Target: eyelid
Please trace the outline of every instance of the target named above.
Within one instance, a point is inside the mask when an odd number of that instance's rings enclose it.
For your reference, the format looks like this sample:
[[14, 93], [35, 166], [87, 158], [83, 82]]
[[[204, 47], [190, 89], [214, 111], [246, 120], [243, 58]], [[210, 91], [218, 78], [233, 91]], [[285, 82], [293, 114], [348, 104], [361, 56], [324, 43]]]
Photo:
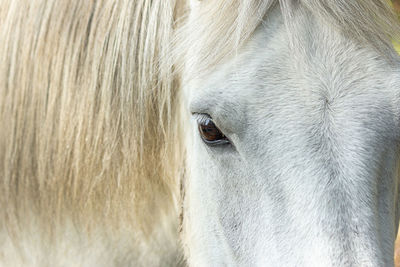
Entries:
[[201, 112], [193, 112], [192, 114], [194, 117], [197, 123], [201, 123], [205, 121], [207, 119], [211, 119], [217, 128], [226, 135], [226, 129], [217, 121], [219, 120], [214, 119], [210, 114]]

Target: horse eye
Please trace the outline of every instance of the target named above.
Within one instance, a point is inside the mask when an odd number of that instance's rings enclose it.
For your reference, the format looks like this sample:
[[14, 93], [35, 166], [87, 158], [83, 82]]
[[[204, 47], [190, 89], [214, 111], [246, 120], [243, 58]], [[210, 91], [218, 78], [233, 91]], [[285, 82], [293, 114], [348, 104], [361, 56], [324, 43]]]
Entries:
[[198, 126], [199, 132], [203, 141], [207, 144], [210, 145], [221, 145], [228, 144], [230, 143], [228, 139], [216, 126], [213, 121], [210, 117], [204, 117], [198, 121]]

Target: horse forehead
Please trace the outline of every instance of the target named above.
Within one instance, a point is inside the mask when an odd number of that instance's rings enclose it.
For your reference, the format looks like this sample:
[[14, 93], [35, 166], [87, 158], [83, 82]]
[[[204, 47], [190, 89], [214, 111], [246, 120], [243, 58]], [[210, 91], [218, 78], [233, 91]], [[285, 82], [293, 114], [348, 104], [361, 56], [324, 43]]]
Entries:
[[[396, 89], [389, 84], [388, 73], [393, 72], [389, 64], [376, 53], [373, 49], [363, 48], [339, 34], [329, 30], [324, 33], [317, 33], [314, 40], [304, 40], [301, 49], [293, 51], [296, 47], [291, 47], [286, 32], [277, 28], [273, 38], [270, 38], [271, 31], [265, 31], [261, 26], [248, 43], [235, 58], [221, 65], [201, 82], [202, 86], [195, 94], [200, 95], [212, 95], [221, 94], [229, 98], [239, 100], [246, 100], [252, 97], [259, 99], [274, 91], [295, 93], [299, 96], [309, 97], [309, 102], [313, 97], [322, 98], [333, 98], [337, 96], [354, 95], [367, 97], [388, 96]], [[324, 27], [318, 28], [324, 32]]]

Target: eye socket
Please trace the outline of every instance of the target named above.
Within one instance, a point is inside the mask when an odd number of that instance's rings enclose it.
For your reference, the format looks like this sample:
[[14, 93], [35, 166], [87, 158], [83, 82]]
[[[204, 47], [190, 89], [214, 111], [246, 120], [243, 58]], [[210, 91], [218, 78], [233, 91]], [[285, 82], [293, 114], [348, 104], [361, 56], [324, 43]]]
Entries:
[[198, 121], [198, 127], [200, 135], [202, 139], [206, 144], [214, 146], [221, 145], [225, 145], [230, 143], [229, 139], [221, 132], [215, 124], [210, 116], [206, 114], [200, 114], [202, 115], [200, 119]]

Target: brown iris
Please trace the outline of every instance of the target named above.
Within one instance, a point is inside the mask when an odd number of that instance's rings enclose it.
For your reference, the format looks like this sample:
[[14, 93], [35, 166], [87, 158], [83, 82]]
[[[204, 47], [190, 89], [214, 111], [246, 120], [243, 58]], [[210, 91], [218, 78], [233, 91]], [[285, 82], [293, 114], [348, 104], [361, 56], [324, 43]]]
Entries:
[[206, 118], [202, 118], [198, 123], [198, 126], [200, 134], [204, 142], [210, 145], [218, 145], [227, 144], [230, 142], [229, 141], [225, 135], [219, 130], [213, 121], [210, 117], [204, 117]]

